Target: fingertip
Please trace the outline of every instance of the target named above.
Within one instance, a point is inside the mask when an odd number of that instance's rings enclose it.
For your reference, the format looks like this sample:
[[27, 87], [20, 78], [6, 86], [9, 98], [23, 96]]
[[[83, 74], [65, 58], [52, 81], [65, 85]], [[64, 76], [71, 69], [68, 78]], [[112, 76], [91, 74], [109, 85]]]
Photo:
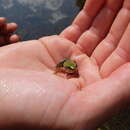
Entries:
[[6, 22], [6, 18], [4, 17], [0, 17], [0, 26], [4, 25]]
[[10, 26], [17, 28], [19, 26], [14, 22], [8, 24], [12, 25]]
[[10, 37], [9, 39], [11, 43], [15, 43], [19, 41], [20, 41], [21, 38], [16, 34], [15, 34], [11, 36]]
[[6, 22], [6, 18], [4, 17], [0, 17], [0, 21], [5, 22]]
[[17, 31], [16, 30], [18, 27], [19, 26], [15, 23], [8, 23], [6, 26], [6, 31], [10, 33], [11, 32]]

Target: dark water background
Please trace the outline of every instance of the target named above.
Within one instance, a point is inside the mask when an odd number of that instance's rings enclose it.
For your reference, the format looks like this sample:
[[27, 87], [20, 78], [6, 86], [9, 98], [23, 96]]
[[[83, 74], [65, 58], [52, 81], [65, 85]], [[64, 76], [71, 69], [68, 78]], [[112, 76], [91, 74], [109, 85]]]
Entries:
[[71, 23], [74, 18], [79, 11], [79, 9], [76, 5], [76, 0], [0, 0], [0, 16], [4, 16], [8, 18], [9, 21], [13, 21], [17, 23], [19, 26], [18, 33], [23, 36], [22, 37], [23, 40], [35, 39], [40, 37], [43, 36], [55, 34], [57, 34], [67, 26]]
[[[80, 10], [78, 6], [82, 7], [83, 4], [85, 0], [0, 0], [0, 16], [2, 16], [7, 17], [9, 21], [12, 21], [16, 22], [19, 26], [19, 28], [17, 32], [22, 36], [22, 40], [27, 40], [40, 38], [40, 37], [49, 35], [58, 34], [66, 27], [71, 24], [74, 18]], [[122, 112], [118, 115], [114, 117], [104, 125], [102, 126], [101, 130], [130, 130], [130, 108], [128, 108], [128, 109]]]

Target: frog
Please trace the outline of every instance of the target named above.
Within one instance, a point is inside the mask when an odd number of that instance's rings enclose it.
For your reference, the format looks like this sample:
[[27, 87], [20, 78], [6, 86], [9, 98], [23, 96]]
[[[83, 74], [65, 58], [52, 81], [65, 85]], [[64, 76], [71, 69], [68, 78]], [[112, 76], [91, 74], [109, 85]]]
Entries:
[[70, 59], [67, 58], [59, 62], [56, 66], [56, 72], [54, 73], [63, 73], [67, 75], [67, 77], [73, 77], [78, 76], [78, 67], [76, 62]]

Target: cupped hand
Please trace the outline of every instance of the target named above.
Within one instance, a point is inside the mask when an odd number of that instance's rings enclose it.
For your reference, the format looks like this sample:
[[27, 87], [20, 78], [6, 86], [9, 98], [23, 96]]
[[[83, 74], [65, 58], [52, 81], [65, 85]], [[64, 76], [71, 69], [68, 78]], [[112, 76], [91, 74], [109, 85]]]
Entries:
[[[113, 21], [114, 17], [118, 11], [123, 1], [112, 0], [114, 1], [108, 0], [105, 6], [102, 0], [100, 0], [98, 4], [95, 4], [95, 8], [90, 7], [92, 0], [85, 4], [86, 5], [74, 22], [75, 24], [63, 31], [60, 36], [55, 36], [45, 37], [38, 40], [30, 41], [7, 46], [0, 48], [1, 53], [0, 56], [0, 87], [1, 85], [0, 98], [1, 102], [0, 107], [0, 126], [9, 126], [19, 124], [24, 124], [30, 126], [40, 127], [44, 129], [59, 129], [90, 130], [94, 129], [115, 113], [128, 104], [130, 95], [129, 92], [130, 88], [129, 84], [130, 78], [129, 73], [130, 75], [129, 53], [130, 49], [129, 44], [130, 26], [129, 22], [130, 18], [129, 7], [130, 1], [128, 0], [124, 1], [123, 9], [120, 10], [108, 34], [108, 31]], [[76, 61], [78, 65], [79, 77], [68, 79], [55, 74], [55, 66], [65, 58], [70, 58]], [[92, 24], [90, 22], [96, 14], [99, 9], [101, 10]], [[102, 18], [103, 13], [108, 21], [104, 22]], [[84, 11], [87, 10], [92, 14], [87, 16]], [[84, 23], [80, 23], [82, 18]], [[88, 27], [90, 28], [86, 31], [85, 31]], [[92, 18], [90, 20], [88, 16]], [[114, 3], [116, 2], [120, 5]], [[93, 9], [93, 11], [89, 10]], [[108, 16], [106, 12], [108, 12]]]

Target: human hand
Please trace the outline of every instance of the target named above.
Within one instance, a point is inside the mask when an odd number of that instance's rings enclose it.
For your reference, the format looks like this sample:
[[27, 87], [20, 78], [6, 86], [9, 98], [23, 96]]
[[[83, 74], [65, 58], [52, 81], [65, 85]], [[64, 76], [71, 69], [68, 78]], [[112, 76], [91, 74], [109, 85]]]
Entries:
[[[60, 35], [60, 36], [72, 41], [75, 42], [82, 52], [88, 55], [91, 59], [95, 60], [96, 63], [100, 69], [101, 74], [102, 78], [107, 76], [111, 73], [117, 68], [123, 64], [126, 63], [128, 56], [126, 56], [129, 54], [128, 47], [129, 42], [128, 38], [129, 34], [130, 13], [130, 0], [106, 0], [108, 1], [101, 0], [96, 3], [96, 5], [94, 0], [87, 0], [85, 5], [83, 9], [76, 18], [72, 24], [72, 25], [65, 29]], [[123, 43], [124, 41], [128, 43], [127, 44]], [[126, 52], [123, 51], [127, 51], [127, 55], [126, 53], [125, 55]]]
[[8, 23], [6, 22], [6, 18], [2, 17], [0, 17], [0, 46], [1, 46], [13, 43], [18, 42], [20, 39], [18, 35], [14, 34], [12, 34], [16, 31], [17, 27], [17, 24], [15, 23]]
[[[107, 73], [102, 71], [102, 65], [100, 62], [96, 63], [93, 55], [97, 53], [95, 51], [102, 48], [98, 47], [96, 48], [89, 59], [86, 54], [87, 51], [84, 50], [79, 47], [79, 44], [75, 44], [63, 38], [56, 36], [41, 38], [40, 41], [31, 41], [25, 42], [26, 44], [21, 43], [4, 47], [0, 49], [1, 50], [0, 61], [0, 78], [1, 90], [0, 94], [1, 98], [0, 117], [0, 125], [4, 126], [21, 123], [28, 125], [41, 126], [42, 128], [57, 129], [67, 129], [82, 130], [86, 129], [91, 130], [95, 128], [114, 113], [118, 111], [122, 106], [127, 104], [129, 100], [129, 80], [130, 66], [127, 59], [123, 64], [121, 64]], [[56, 64], [65, 58], [71, 58], [77, 61], [80, 78], [67, 79], [54, 74]], [[123, 40], [117, 43], [117, 48], [123, 44], [123, 48], [127, 46], [125, 41], [129, 41], [130, 26], [127, 27], [129, 20], [128, 21], [127, 25], [125, 24], [124, 30], [119, 38]], [[106, 68], [111, 64], [104, 63], [104, 68]], [[110, 51], [109, 55], [115, 53]], [[127, 51], [127, 56], [130, 51]], [[117, 63], [118, 58], [114, 63]], [[102, 47], [100, 43], [99, 45]]]
[[[113, 73], [105, 79], [100, 77], [100, 73], [97, 65], [90, 59], [86, 55], [82, 54], [77, 46], [71, 42], [60, 37], [56, 36], [43, 38], [38, 41], [29, 41], [8, 46], [1, 48], [0, 63], [0, 84], [1, 88], [0, 95], [1, 99], [0, 110], [0, 126], [7, 126], [18, 125], [21, 129], [23, 125], [28, 126], [40, 127], [44, 129], [65, 129], [84, 130], [86, 129], [91, 130], [97, 127], [101, 123], [107, 119], [112, 114], [121, 108], [122, 104], [126, 105], [129, 98], [129, 82], [130, 65], [127, 64], [118, 69]], [[65, 58], [71, 58], [77, 61], [80, 77], [78, 78], [68, 79], [58, 76], [54, 73], [56, 64], [60, 61]]]

